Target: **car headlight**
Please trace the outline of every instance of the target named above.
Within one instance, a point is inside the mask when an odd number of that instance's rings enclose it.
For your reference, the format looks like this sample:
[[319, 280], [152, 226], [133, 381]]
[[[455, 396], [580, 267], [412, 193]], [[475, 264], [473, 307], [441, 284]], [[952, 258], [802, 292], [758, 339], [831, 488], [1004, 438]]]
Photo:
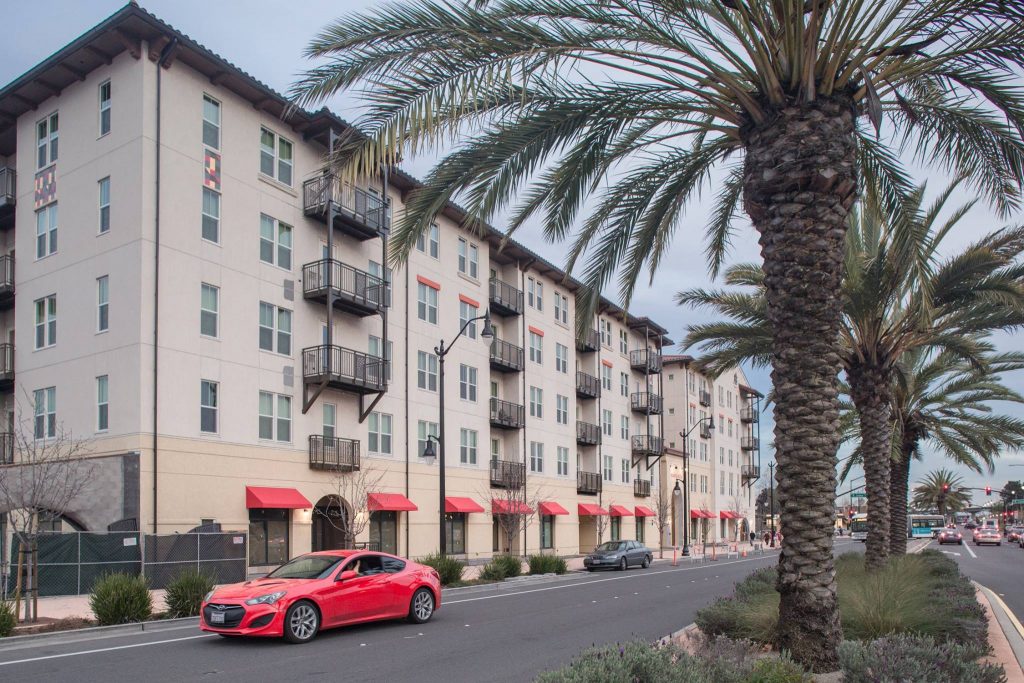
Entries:
[[210, 590], [204, 597], [203, 600], [204, 604], [205, 602], [209, 602], [212, 597], [214, 593], [214, 590]]
[[246, 600], [244, 604], [251, 605], [266, 604], [271, 605], [275, 603], [286, 594], [285, 590], [259, 596]]

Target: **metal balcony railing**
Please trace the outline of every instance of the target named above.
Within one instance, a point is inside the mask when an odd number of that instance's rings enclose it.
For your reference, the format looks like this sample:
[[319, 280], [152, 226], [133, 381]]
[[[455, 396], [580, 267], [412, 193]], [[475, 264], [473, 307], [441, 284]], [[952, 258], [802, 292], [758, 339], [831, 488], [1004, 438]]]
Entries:
[[337, 471], [356, 471], [360, 469], [360, 442], [356, 440], [318, 435], [309, 435], [309, 465], [311, 469]]
[[586, 445], [598, 445], [601, 441], [601, 433], [599, 425], [583, 421], [577, 420], [576, 425], [576, 438], [577, 444]]
[[492, 397], [490, 400], [490, 423], [492, 426], [504, 429], [521, 429], [525, 424], [525, 410], [523, 405], [510, 402]]
[[0, 435], [0, 464], [12, 464], [14, 461], [14, 457], [15, 437], [13, 433], [9, 432], [2, 432]]
[[711, 393], [704, 389], [699, 389], [699, 401], [700, 405], [705, 406], [711, 406]]
[[577, 339], [576, 347], [578, 352], [596, 352], [599, 348], [599, 335], [597, 330], [588, 330], [582, 337]]
[[663, 439], [659, 437], [648, 435], [635, 435], [631, 437], [632, 453], [639, 455], [661, 455], [663, 452]]
[[525, 464], [522, 463], [492, 459], [490, 462], [490, 483], [492, 487], [499, 488], [521, 488], [525, 483], [526, 473]]
[[16, 173], [13, 168], [0, 166], [0, 216], [6, 217], [12, 215], [16, 201]]
[[380, 357], [338, 346], [320, 345], [303, 349], [302, 357], [303, 365], [303, 375], [306, 382], [315, 383], [327, 380], [330, 386], [360, 393], [368, 393], [381, 392], [387, 390], [387, 362]]
[[495, 338], [491, 341], [490, 352], [490, 364], [491, 368], [500, 372], [520, 372], [524, 369], [525, 363], [525, 357], [523, 348], [501, 339]]
[[306, 299], [326, 302], [329, 290], [333, 290], [335, 306], [358, 315], [371, 315], [379, 312], [390, 304], [390, 289], [384, 280], [371, 274], [334, 259], [323, 259], [303, 265], [303, 292]]
[[741, 477], [744, 479], [758, 479], [760, 476], [760, 467], [752, 464], [743, 464], [741, 467]]
[[0, 255], [0, 308], [7, 308], [14, 303], [15, 285], [15, 258], [13, 254]]
[[0, 390], [8, 390], [13, 388], [15, 373], [14, 361], [15, 357], [14, 353], [15, 349], [13, 344], [7, 343], [0, 343]]
[[631, 396], [631, 408], [634, 412], [657, 415], [663, 413], [663, 399], [660, 395], [649, 392], [634, 392]]
[[753, 451], [759, 449], [759, 438], [751, 436], [745, 436], [741, 438], [741, 449], [745, 451]]
[[303, 198], [304, 214], [326, 222], [332, 200], [337, 207], [337, 222], [335, 227], [348, 234], [361, 240], [372, 239], [380, 236], [390, 229], [389, 209], [388, 201], [377, 194], [345, 183], [340, 183], [335, 175], [324, 174], [303, 182]]
[[602, 491], [602, 479], [600, 473], [581, 471], [577, 471], [577, 492], [581, 494], [596, 495]]
[[633, 370], [647, 374], [654, 374], [661, 371], [662, 363], [662, 357], [658, 351], [650, 349], [641, 349], [630, 352], [630, 363]]
[[711, 439], [713, 435], [714, 430], [709, 427], [706, 422], [700, 425], [699, 434], [701, 439]]
[[741, 422], [750, 424], [759, 422], [759, 412], [752, 406], [746, 406], [740, 409], [740, 418]]
[[489, 297], [490, 309], [492, 313], [504, 316], [516, 316], [521, 314], [523, 310], [523, 292], [512, 285], [492, 277], [489, 281]]
[[640, 478], [634, 480], [634, 495], [637, 497], [647, 497], [651, 496], [651, 483], [649, 480], [639, 479]]
[[583, 398], [594, 399], [600, 397], [601, 393], [601, 386], [599, 378], [581, 371], [577, 371], [576, 376], [576, 394], [578, 398]]

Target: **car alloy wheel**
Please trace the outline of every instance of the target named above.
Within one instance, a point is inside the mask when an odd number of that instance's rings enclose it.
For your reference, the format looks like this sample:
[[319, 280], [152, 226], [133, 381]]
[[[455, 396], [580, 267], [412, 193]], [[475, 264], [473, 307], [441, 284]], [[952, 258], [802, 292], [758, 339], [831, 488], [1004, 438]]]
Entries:
[[414, 623], [421, 624], [427, 622], [431, 617], [434, 611], [435, 605], [435, 600], [431, 591], [426, 588], [420, 588], [414, 594], [410, 605], [409, 620]]
[[319, 614], [313, 605], [306, 601], [300, 601], [291, 606], [286, 613], [284, 629], [285, 637], [291, 643], [304, 643], [310, 641], [317, 633], [319, 629]]
[[649, 567], [651, 563], [651, 559], [650, 556], [645, 556], [641, 566], [645, 569]]
[[620, 561], [619, 568], [622, 572], [623, 571], [627, 570], [628, 566], [627, 560], [624, 556]]

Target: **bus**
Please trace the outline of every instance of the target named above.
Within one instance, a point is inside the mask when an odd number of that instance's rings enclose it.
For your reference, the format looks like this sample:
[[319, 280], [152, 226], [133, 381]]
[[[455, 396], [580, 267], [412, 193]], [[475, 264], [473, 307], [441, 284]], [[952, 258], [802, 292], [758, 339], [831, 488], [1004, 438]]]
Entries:
[[910, 514], [907, 519], [908, 538], [934, 538], [938, 533], [946, 524], [944, 517], [940, 515], [926, 514]]
[[867, 513], [861, 513], [853, 516], [850, 526], [851, 534], [851, 539], [866, 542], [867, 532]]

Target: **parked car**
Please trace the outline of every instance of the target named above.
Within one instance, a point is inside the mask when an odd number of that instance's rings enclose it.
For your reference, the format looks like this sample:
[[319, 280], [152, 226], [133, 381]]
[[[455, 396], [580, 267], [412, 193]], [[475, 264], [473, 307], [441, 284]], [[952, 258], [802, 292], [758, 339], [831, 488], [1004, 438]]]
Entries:
[[975, 530], [973, 533], [973, 541], [975, 545], [979, 546], [983, 544], [990, 544], [1001, 545], [1002, 537], [998, 529], [991, 527], [984, 527]]
[[1006, 538], [1008, 542], [1014, 542], [1019, 541], [1022, 535], [1024, 535], [1024, 527], [1018, 526], [1013, 526], [1006, 529]]
[[959, 545], [963, 545], [962, 534], [954, 528], [953, 529], [947, 528], [939, 531], [937, 538], [939, 545], [942, 545], [948, 543], [954, 543]]
[[593, 552], [584, 557], [584, 566], [589, 572], [601, 568], [608, 568], [624, 570], [631, 566], [649, 567], [653, 558], [653, 554], [651, 550], [637, 541], [625, 540], [605, 542], [595, 548]]
[[322, 629], [376, 620], [406, 618], [415, 623], [426, 623], [440, 606], [441, 588], [439, 576], [434, 569], [392, 555], [354, 550], [333, 550], [302, 555], [280, 566], [264, 578], [218, 587], [205, 596], [201, 609], [200, 629], [226, 636], [282, 636], [291, 643], [309, 642]]

